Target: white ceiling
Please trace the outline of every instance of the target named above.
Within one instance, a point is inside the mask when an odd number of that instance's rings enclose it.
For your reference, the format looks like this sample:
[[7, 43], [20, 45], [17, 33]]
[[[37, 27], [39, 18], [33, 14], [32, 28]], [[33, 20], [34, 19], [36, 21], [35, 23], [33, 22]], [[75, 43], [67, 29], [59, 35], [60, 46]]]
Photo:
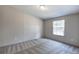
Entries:
[[43, 19], [52, 18], [60, 16], [68, 15], [69, 14], [78, 13], [79, 11], [79, 5], [46, 5], [47, 10], [46, 8], [46, 10], [42, 10], [36, 6], [39, 6], [37, 5], [16, 5], [11, 7], [14, 7], [24, 12], [32, 15]]

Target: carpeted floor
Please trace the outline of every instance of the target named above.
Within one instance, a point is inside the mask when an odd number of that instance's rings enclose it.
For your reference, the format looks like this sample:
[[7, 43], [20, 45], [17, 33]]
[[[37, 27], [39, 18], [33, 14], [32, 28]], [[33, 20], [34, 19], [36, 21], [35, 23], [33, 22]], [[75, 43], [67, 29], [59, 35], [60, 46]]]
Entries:
[[78, 48], [68, 45], [58, 42], [48, 39], [36, 39], [32, 40], [20, 43], [16, 44], [3, 47], [0, 47], [0, 54], [78, 54], [79, 52], [79, 48]]

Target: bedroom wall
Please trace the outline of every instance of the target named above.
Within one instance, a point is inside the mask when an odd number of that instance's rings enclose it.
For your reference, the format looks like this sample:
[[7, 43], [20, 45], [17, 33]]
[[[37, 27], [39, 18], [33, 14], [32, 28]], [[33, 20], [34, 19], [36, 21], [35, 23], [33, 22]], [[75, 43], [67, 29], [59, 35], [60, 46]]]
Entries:
[[43, 24], [42, 20], [39, 19], [33, 16], [22, 13], [21, 11], [16, 9], [9, 6], [0, 6], [0, 47], [3, 46], [17, 43], [30, 40], [37, 39], [41, 38], [42, 36]]
[[[79, 14], [74, 14], [72, 15], [64, 16], [51, 19], [47, 20], [44, 21], [44, 37], [50, 38], [56, 40], [67, 43], [77, 46], [79, 46]], [[53, 28], [52, 21], [54, 21], [55, 20], [65, 20], [65, 35], [63, 36], [54, 35], [52, 34]]]

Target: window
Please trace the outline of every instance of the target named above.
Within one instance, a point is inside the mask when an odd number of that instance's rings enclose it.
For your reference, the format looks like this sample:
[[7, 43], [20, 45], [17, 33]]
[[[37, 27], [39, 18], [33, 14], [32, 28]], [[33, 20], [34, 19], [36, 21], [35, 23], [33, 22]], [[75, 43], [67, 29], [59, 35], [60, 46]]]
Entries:
[[55, 20], [57, 21], [53, 21], [53, 34], [56, 35], [64, 36], [65, 23], [65, 20]]

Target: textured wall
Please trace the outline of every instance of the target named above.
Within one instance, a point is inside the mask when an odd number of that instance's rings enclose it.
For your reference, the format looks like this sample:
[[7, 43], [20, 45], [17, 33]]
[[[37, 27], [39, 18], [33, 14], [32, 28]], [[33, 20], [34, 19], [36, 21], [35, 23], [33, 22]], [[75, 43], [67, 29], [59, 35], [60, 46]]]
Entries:
[[[79, 14], [74, 14], [72, 15], [65, 16], [61, 17], [58, 17], [53, 19], [47, 20], [44, 22], [44, 28], [45, 32], [44, 30], [44, 36], [49, 38], [57, 40], [71, 44], [78, 46], [79, 46]], [[55, 35], [52, 34], [53, 29], [52, 25], [52, 21], [54, 21], [55, 20], [65, 20], [65, 36], [61, 36]]]

